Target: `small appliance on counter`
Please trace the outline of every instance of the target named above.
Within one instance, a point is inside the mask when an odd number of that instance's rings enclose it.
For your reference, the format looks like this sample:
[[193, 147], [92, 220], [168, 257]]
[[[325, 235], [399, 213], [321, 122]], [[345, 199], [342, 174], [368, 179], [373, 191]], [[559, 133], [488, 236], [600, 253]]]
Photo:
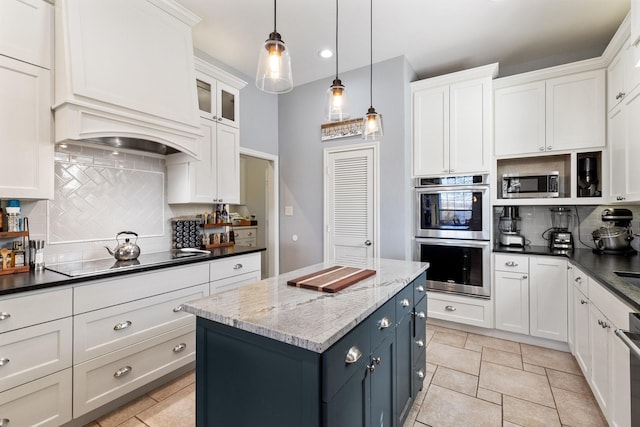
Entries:
[[602, 213], [601, 218], [605, 225], [592, 232], [592, 236], [596, 247], [593, 251], [600, 254], [636, 255], [637, 251], [631, 247], [631, 241], [634, 239], [631, 227], [631, 222], [633, 218], [632, 212], [628, 209], [620, 208], [615, 208], [611, 209], [607, 208]]
[[499, 240], [499, 244], [503, 246], [520, 247], [524, 247], [525, 243], [525, 238], [520, 233], [520, 228], [519, 223], [521, 219], [519, 216], [519, 206], [505, 206], [502, 211], [498, 224], [500, 232]]
[[572, 234], [569, 230], [571, 222], [571, 209], [563, 207], [555, 207], [550, 208], [551, 214], [552, 228], [549, 235], [549, 248], [553, 251], [566, 251], [573, 250], [573, 243], [574, 245]]

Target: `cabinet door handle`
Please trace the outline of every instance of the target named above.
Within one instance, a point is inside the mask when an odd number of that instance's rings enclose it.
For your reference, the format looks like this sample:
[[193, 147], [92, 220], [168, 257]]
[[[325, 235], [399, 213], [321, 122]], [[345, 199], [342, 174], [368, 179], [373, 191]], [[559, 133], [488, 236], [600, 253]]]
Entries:
[[516, 267], [519, 265], [515, 262], [513, 261], [509, 261], [505, 263], [505, 266], [510, 267]]
[[417, 318], [424, 319], [426, 316], [424, 312], [422, 311], [418, 312], [416, 312], [415, 315]]
[[5, 418], [1, 418], [3, 419], [0, 419], [0, 427], [8, 427], [10, 422], [10, 419]]
[[236, 270], [242, 269], [243, 267], [243, 265], [239, 263], [235, 265], [234, 265], [233, 269]]
[[354, 346], [352, 346], [348, 351], [345, 359], [345, 363], [350, 364], [356, 363], [360, 358], [361, 358], [362, 354], [358, 347]]
[[448, 306], [445, 306], [445, 310], [450, 311], [452, 312], [457, 310], [456, 307], [450, 305], [446, 305]]
[[173, 312], [176, 313], [182, 312], [184, 309], [183, 305], [181, 305], [183, 304], [179, 305], [173, 308]]
[[181, 343], [177, 345], [173, 348], [173, 351], [174, 353], [178, 353], [186, 349], [187, 345], [185, 343]]
[[389, 327], [391, 322], [390, 321], [387, 317], [383, 317], [378, 323], [378, 326], [380, 330], [385, 329]]
[[116, 324], [113, 328], [116, 331], [124, 330], [132, 325], [132, 322], [127, 320], [128, 321], [121, 322]]
[[410, 305], [410, 301], [406, 298], [402, 299], [400, 303], [402, 307], [408, 307]]
[[132, 367], [130, 366], [126, 366], [124, 367], [119, 369], [114, 373], [114, 377], [117, 378], [123, 377], [124, 376], [128, 374], [132, 371]]
[[419, 379], [424, 379], [425, 375], [424, 371], [425, 370], [421, 369], [417, 371], [416, 374], [417, 375]]
[[0, 321], [5, 320], [11, 317], [11, 315], [9, 313], [5, 312], [0, 312]]
[[4, 358], [0, 358], [0, 366], [4, 366], [8, 364], [10, 361], [10, 359], [6, 358], [2, 357]]
[[424, 286], [422, 285], [418, 285], [416, 288], [416, 290], [420, 293], [424, 292], [425, 290]]
[[420, 348], [424, 347], [424, 341], [420, 339], [415, 342], [418, 347]]

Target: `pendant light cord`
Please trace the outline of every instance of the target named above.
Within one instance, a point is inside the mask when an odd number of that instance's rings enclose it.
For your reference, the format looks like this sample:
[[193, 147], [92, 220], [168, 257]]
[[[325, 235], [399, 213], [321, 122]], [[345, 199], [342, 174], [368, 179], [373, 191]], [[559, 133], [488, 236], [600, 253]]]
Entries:
[[277, 31], [276, 21], [277, 9], [276, 4], [276, 0], [274, 0], [274, 33], [278, 32]]
[[372, 69], [372, 60], [373, 50], [372, 43], [373, 45], [372, 26], [373, 17], [372, 6], [373, 0], [370, 0], [370, 107], [372, 107], [372, 74], [373, 76]]
[[338, 52], [338, 10], [338, 5], [339, 1], [337, 0], [336, 1], [336, 50], [336, 79], [338, 79], [338, 61], [339, 57]]

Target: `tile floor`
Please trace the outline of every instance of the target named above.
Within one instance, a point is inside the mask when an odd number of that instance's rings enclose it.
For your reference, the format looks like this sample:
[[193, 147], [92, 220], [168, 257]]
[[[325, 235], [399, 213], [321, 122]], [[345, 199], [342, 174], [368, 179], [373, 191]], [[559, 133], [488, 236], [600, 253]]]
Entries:
[[[460, 427], [569, 426], [573, 427], [608, 426], [574, 358], [568, 353], [543, 348], [455, 330], [428, 324], [427, 331], [427, 375], [424, 388], [418, 395], [404, 427]], [[192, 371], [91, 423], [86, 427], [186, 427], [194, 425], [195, 399], [195, 378]]]

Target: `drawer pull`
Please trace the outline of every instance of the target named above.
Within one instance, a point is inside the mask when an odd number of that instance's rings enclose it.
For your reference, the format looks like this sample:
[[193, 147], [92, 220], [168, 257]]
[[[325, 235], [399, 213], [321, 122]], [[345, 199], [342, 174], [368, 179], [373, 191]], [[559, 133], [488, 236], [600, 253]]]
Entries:
[[234, 270], [238, 270], [244, 267], [243, 266], [243, 265], [239, 263], [237, 264], [233, 267]]
[[415, 312], [415, 316], [418, 318], [423, 319], [426, 317], [425, 313], [422, 311], [418, 312]]
[[420, 339], [415, 342], [418, 347], [420, 348], [424, 347], [424, 341], [421, 339]]
[[182, 351], [186, 349], [187, 345], [184, 343], [180, 343], [173, 348], [173, 352], [176, 353], [182, 352]]
[[[0, 321], [3, 320], [5, 320], [11, 317], [11, 315], [9, 313], [5, 312], [0, 312]], [[1, 427], [1, 424], [0, 426]]]
[[350, 364], [356, 363], [361, 357], [362, 355], [361, 351], [355, 346], [352, 346], [348, 351], [345, 359], [345, 363]]
[[505, 266], [510, 267], [516, 267], [519, 265], [515, 262], [513, 261], [509, 261], [505, 263]]
[[416, 288], [417, 291], [421, 293], [425, 291], [425, 289], [423, 285], [418, 285]]
[[410, 305], [410, 301], [406, 298], [405, 298], [401, 300], [401, 303], [400, 303], [402, 307], [408, 307]]
[[126, 366], [124, 367], [119, 369], [114, 373], [114, 377], [117, 378], [123, 377], [124, 376], [128, 374], [132, 371], [132, 367], [130, 366]]
[[0, 366], [4, 366], [8, 364], [10, 361], [10, 359], [6, 358], [2, 357], [4, 358], [0, 358]]
[[184, 309], [183, 305], [179, 305], [174, 308], [173, 307], [173, 312], [176, 313], [182, 312]]
[[10, 422], [10, 419], [5, 418], [1, 418], [3, 419], [0, 419], [0, 427], [8, 427]]
[[378, 323], [378, 326], [381, 330], [389, 327], [391, 322], [390, 321], [387, 317], [383, 317]]
[[577, 283], [580, 284], [582, 283], [582, 281], [581, 277], [577, 277], [573, 280]]
[[586, 301], [582, 299], [580, 300], [581, 304], [587, 304], [587, 301]]
[[445, 306], [445, 310], [450, 311], [452, 312], [457, 310], [456, 307], [450, 305], [446, 305], [448, 306]]
[[424, 379], [425, 375], [425, 374], [423, 370], [424, 369], [421, 369], [417, 371], [416, 374], [420, 379]]
[[132, 325], [132, 322], [127, 320], [128, 321], [121, 322], [116, 324], [113, 328], [116, 331], [124, 330]]

